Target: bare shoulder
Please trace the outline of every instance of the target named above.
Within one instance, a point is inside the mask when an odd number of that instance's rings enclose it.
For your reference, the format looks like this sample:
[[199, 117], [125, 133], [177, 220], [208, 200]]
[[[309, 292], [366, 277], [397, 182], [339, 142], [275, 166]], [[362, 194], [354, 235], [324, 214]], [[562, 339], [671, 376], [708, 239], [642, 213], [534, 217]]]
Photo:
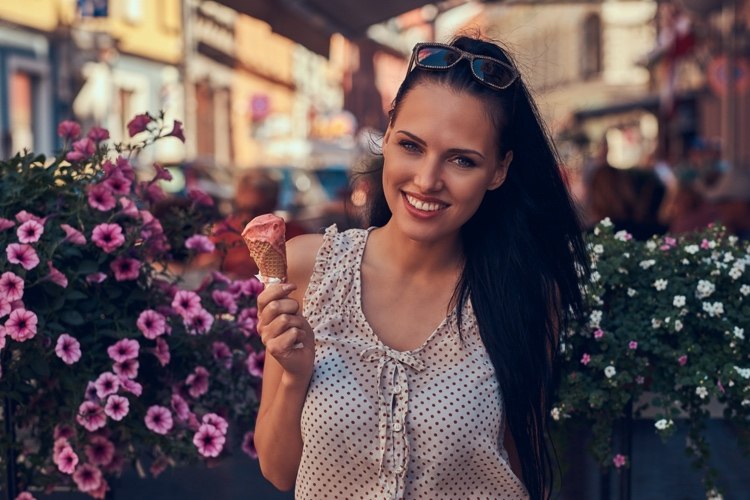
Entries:
[[288, 275], [289, 282], [296, 284], [299, 292], [303, 293], [306, 289], [313, 270], [316, 257], [323, 241], [323, 235], [319, 234], [305, 234], [294, 237], [287, 242], [287, 247]]

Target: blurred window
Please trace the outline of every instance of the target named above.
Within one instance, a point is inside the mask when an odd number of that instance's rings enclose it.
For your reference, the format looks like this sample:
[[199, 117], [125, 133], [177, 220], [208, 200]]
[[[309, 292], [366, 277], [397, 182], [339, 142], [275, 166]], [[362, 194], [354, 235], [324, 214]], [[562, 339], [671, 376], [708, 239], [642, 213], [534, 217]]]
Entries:
[[581, 69], [581, 75], [583, 79], [589, 79], [598, 75], [602, 70], [602, 33], [601, 20], [598, 14], [591, 14], [584, 20], [582, 32]]
[[198, 82], [195, 87], [196, 113], [198, 117], [196, 134], [197, 140], [197, 153], [199, 157], [213, 157], [215, 150], [215, 117], [214, 92], [208, 82]]
[[13, 153], [26, 149], [33, 150], [34, 146], [33, 122], [34, 106], [34, 78], [28, 73], [20, 71], [15, 71], [10, 76], [10, 119], [11, 147]]
[[[7, 114], [8, 122], [8, 128], [3, 140], [2, 149], [10, 149], [6, 153], [14, 154], [25, 149], [34, 150], [38, 152], [51, 153], [52, 149], [52, 136], [48, 126], [52, 119], [51, 91], [49, 79], [49, 66], [46, 62], [20, 57], [11, 56], [7, 60], [6, 82], [8, 90]], [[0, 112], [5, 104], [0, 101]]]

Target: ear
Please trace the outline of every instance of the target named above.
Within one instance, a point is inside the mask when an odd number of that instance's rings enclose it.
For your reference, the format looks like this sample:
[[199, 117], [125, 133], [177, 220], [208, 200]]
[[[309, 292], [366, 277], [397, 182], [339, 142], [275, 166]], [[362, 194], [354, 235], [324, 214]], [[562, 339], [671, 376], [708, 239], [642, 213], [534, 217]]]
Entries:
[[498, 164], [492, 179], [488, 187], [488, 190], [494, 190], [500, 187], [504, 182], [507, 176], [508, 170], [513, 158], [513, 151], [508, 151], [505, 156]]

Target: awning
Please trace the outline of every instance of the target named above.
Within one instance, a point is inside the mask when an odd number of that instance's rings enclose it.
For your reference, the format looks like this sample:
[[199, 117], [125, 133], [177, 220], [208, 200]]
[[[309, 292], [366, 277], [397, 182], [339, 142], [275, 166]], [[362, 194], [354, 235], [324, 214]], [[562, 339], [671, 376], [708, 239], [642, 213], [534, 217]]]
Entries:
[[363, 0], [359, 1], [347, 0], [215, 0], [220, 3], [239, 12], [264, 21], [270, 24], [274, 32], [291, 39], [324, 56], [328, 56], [330, 37], [333, 33], [340, 33], [350, 39], [355, 40], [362, 38], [370, 26], [387, 20], [414, 9], [432, 3], [440, 3], [421, 0]]

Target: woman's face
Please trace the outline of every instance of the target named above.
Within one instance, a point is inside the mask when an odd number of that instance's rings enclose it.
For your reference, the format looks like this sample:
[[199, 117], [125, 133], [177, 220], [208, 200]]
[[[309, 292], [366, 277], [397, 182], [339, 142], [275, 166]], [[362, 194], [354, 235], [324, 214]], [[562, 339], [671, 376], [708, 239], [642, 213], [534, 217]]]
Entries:
[[443, 85], [421, 84], [413, 88], [402, 101], [398, 113], [386, 132], [383, 145], [383, 185], [385, 197], [393, 215], [391, 220], [406, 236], [418, 241], [428, 242], [448, 238], [456, 238], [460, 229], [476, 212], [486, 192], [500, 186], [505, 179], [512, 156], [512, 151], [500, 159], [496, 138], [496, 131], [486, 111], [486, 104], [468, 93], [455, 91]]

